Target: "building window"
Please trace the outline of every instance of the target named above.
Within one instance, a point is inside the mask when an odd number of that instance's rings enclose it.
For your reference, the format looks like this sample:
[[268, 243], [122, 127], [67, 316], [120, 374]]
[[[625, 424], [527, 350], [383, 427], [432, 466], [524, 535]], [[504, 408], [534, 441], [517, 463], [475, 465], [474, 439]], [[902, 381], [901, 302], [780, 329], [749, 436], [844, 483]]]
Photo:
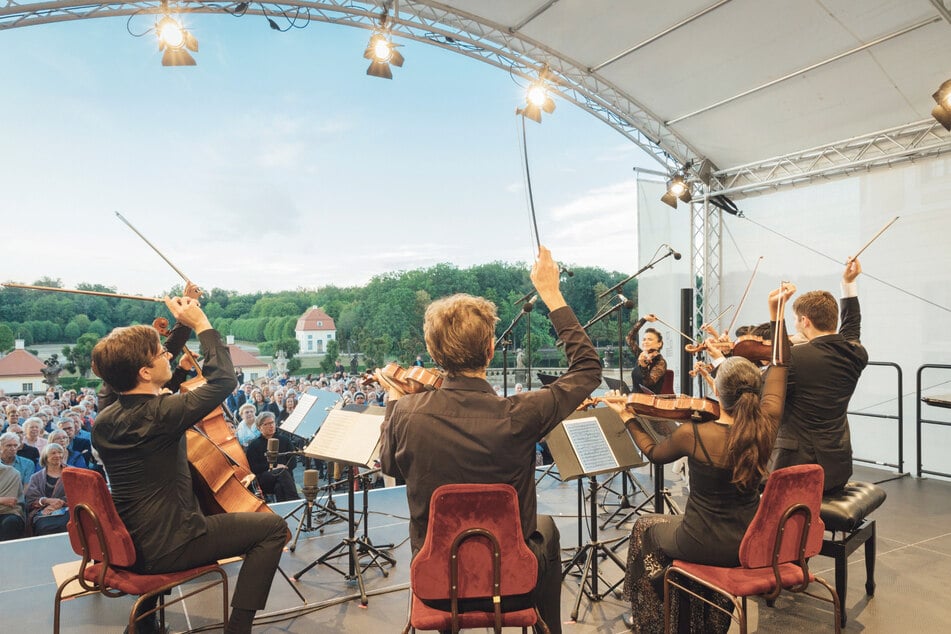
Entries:
[[322, 327], [323, 324], [322, 321], [318, 321], [317, 324], [318, 327]]
[[313, 342], [309, 337], [306, 345], [308, 351], [312, 351], [313, 349]]
[[323, 342], [321, 341], [317, 341], [317, 353], [319, 354], [323, 354]]
[[24, 392], [32, 392], [33, 390], [33, 383], [24, 383], [23, 382], [21, 391]]

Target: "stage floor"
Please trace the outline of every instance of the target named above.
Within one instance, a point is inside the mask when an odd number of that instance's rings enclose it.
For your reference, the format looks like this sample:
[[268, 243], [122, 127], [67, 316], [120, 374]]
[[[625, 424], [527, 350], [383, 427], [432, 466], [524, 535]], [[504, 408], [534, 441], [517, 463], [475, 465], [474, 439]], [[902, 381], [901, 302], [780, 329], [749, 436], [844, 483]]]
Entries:
[[[894, 478], [892, 472], [856, 467], [855, 479], [881, 482], [889, 498], [875, 514], [878, 531], [875, 598], [864, 595], [865, 572], [861, 548], [849, 558], [849, 588], [845, 606], [849, 620], [845, 631], [879, 633], [904, 631], [945, 632], [951, 622], [951, 605], [942, 598], [951, 581], [951, 483], [934, 479]], [[291, 583], [276, 575], [266, 610], [259, 612], [255, 632], [334, 633], [400, 632], [408, 614], [409, 551], [405, 491], [399, 488], [372, 490], [369, 495], [369, 539], [375, 546], [393, 542], [396, 565], [369, 569], [363, 574], [369, 603], [362, 607], [357, 583], [320, 563]], [[51, 632], [53, 623], [54, 565], [78, 560], [63, 535], [0, 543], [3, 573], [0, 582], [0, 610], [3, 632]], [[750, 631], [801, 632], [832, 631], [831, 607], [805, 596], [782, 594], [772, 609], [759, 600], [750, 600]], [[565, 633], [626, 633], [621, 617], [627, 603], [610, 587], [621, 579], [622, 571], [606, 558], [599, 565], [602, 578], [597, 591], [606, 595], [596, 602], [583, 595], [577, 621], [564, 624]], [[119, 634], [124, 628], [132, 598], [106, 599], [96, 595], [64, 602], [62, 632]], [[566, 558], [570, 557], [579, 540], [577, 484], [545, 476], [539, 484], [539, 512], [555, 516]], [[172, 631], [220, 631], [220, 595], [216, 588], [168, 609], [168, 618]], [[337, 522], [301, 535], [296, 551], [283, 553], [281, 568], [291, 577], [346, 538], [346, 522]], [[631, 522], [616, 527], [613, 522], [598, 536], [603, 540], [616, 540], [618, 556], [626, 562], [626, 540]], [[578, 593], [578, 576], [567, 576], [562, 588], [563, 620], [568, 621]], [[819, 556], [812, 561], [812, 571], [833, 583], [833, 561]], [[668, 473], [668, 485], [678, 503], [683, 501], [683, 482]], [[647, 470], [633, 470], [637, 480], [647, 490], [653, 488]], [[337, 507], [347, 509], [346, 494], [335, 496]], [[342, 557], [334, 565], [348, 573], [348, 558]], [[294, 504], [274, 505], [283, 515], [293, 510]], [[240, 564], [227, 565], [232, 584]], [[615, 508], [599, 508], [602, 523]], [[644, 501], [644, 494], [636, 493], [631, 500], [636, 505]], [[291, 516], [289, 526], [295, 530], [299, 521]], [[356, 509], [361, 509], [360, 493], [356, 494]], [[588, 542], [587, 522], [581, 540]], [[618, 499], [608, 492], [607, 503]], [[305, 602], [293, 591], [298, 588]]]

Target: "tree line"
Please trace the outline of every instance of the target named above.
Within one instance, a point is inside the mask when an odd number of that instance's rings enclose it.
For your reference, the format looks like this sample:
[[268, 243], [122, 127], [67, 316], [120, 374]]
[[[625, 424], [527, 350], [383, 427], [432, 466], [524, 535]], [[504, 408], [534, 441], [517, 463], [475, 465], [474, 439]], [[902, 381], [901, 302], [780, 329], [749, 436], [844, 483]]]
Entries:
[[[201, 303], [213, 326], [224, 335], [258, 345], [262, 355], [269, 356], [282, 349], [292, 361], [291, 371], [299, 367], [298, 346], [294, 331], [297, 320], [309, 307], [320, 306], [336, 323], [336, 343], [323, 360], [332, 364], [338, 354], [361, 353], [368, 367], [393, 359], [406, 364], [425, 351], [422, 327], [424, 311], [431, 301], [458, 291], [486, 297], [498, 306], [500, 323], [497, 332], [501, 333], [524, 308], [520, 299], [532, 289], [528, 265], [495, 262], [464, 268], [442, 263], [428, 268], [380, 274], [363, 286], [318, 288], [243, 294], [219, 288], [207, 289]], [[158, 316], [169, 316], [163, 304], [149, 301], [5, 288], [0, 291], [0, 351], [12, 349], [15, 337], [24, 339], [26, 346], [48, 343], [69, 343], [63, 350], [69, 371], [88, 372], [88, 350], [114, 327], [150, 323]], [[608, 299], [598, 300], [598, 295], [627, 276], [595, 267], [578, 267], [562, 283], [563, 294], [583, 324], [594, 317]], [[528, 318], [523, 318], [512, 332], [512, 348], [532, 349], [534, 364], [556, 365], [563, 359], [547, 318], [548, 308], [539, 302]], [[593, 325], [588, 331], [597, 346], [617, 344], [616, 316]], [[98, 284], [79, 284], [76, 289], [112, 293], [118, 289]], [[32, 284], [64, 288], [60, 279], [44, 277]], [[625, 295], [636, 298], [636, 279], [625, 286]], [[623, 311], [622, 320], [628, 324], [637, 307]], [[169, 296], [183, 293], [181, 285], [168, 289]]]

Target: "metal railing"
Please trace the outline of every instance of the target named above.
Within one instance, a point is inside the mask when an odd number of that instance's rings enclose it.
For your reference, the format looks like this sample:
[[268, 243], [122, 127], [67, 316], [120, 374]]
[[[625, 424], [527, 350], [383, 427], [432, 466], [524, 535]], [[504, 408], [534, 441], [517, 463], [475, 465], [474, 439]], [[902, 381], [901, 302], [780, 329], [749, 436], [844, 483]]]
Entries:
[[951, 422], [946, 421], [922, 419], [922, 375], [925, 369], [940, 369], [951, 370], [951, 365], [943, 364], [923, 364], [918, 369], [916, 379], [916, 432], [917, 466], [916, 473], [919, 478], [924, 474], [936, 475], [944, 477], [951, 477], [951, 474], [942, 472], [923, 469], [922, 450], [922, 424], [928, 424], [951, 427]]
[[898, 450], [897, 464], [852, 456], [854, 462], [860, 462], [893, 468], [897, 469], [899, 474], [904, 474], [903, 443], [903, 375], [901, 367], [895, 362], [869, 362], [867, 366], [892, 367], [897, 371], [897, 389], [896, 393], [897, 415], [885, 414], [848, 411], [848, 416], [859, 416], [892, 420], [897, 420], [898, 424], [897, 450]]

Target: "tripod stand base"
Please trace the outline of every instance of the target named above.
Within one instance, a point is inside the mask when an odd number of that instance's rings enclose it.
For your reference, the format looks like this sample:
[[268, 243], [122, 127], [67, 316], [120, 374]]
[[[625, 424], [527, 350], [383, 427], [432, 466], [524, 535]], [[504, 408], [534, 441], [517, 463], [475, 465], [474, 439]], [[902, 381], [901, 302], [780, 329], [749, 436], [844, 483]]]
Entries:
[[[610, 585], [599, 575], [597, 560], [606, 557], [614, 562], [622, 573], [626, 572], [626, 566], [607, 544], [606, 542], [596, 541], [590, 541], [579, 550], [564, 568], [563, 577], [571, 573], [574, 567], [581, 566], [578, 593], [570, 617], [572, 621], [577, 621], [582, 597], [586, 596], [591, 601], [598, 602], [610, 592], [614, 591], [624, 580], [623, 574], [619, 580]], [[602, 593], [598, 591], [598, 581], [604, 583], [606, 590]]]

